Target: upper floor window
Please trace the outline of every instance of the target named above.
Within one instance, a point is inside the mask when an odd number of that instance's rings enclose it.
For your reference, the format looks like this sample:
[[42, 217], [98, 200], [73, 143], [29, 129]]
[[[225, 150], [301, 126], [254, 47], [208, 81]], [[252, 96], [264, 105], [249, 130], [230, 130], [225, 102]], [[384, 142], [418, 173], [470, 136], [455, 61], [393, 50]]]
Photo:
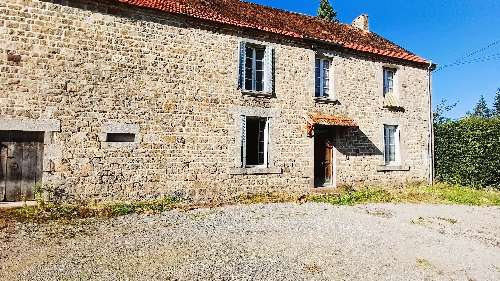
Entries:
[[390, 68], [384, 68], [383, 72], [384, 86], [384, 96], [388, 95], [389, 94], [394, 94], [395, 92], [395, 83], [396, 69]]
[[315, 67], [315, 97], [329, 97], [330, 93], [330, 72], [331, 60], [324, 58], [316, 58]]
[[398, 165], [400, 161], [400, 134], [399, 127], [395, 125], [384, 125], [384, 149], [385, 165]]
[[273, 47], [243, 42], [240, 43], [240, 63], [239, 86], [243, 91], [269, 94], [273, 92], [274, 76], [273, 62], [274, 52]]
[[264, 91], [264, 65], [265, 47], [255, 46], [250, 46], [246, 46], [245, 77], [245, 90], [260, 91]]

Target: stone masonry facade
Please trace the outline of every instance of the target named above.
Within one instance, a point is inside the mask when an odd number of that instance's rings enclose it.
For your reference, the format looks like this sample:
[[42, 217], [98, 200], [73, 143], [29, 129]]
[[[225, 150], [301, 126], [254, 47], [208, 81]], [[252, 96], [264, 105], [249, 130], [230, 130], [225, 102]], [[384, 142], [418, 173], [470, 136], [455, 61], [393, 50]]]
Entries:
[[[312, 46], [280, 36], [215, 24], [181, 16], [104, 1], [71, 1], [5, 0], [0, 3], [0, 130], [25, 130], [30, 127], [45, 132], [43, 168], [43, 183], [57, 187], [73, 198], [97, 200], [147, 199], [176, 194], [196, 200], [224, 200], [246, 194], [269, 192], [296, 192], [311, 191], [314, 187], [314, 138], [309, 136], [305, 127], [307, 114], [314, 112], [346, 116], [353, 119], [359, 127], [339, 129], [335, 141], [336, 185], [389, 184], [428, 180], [430, 171], [429, 135], [429, 73], [427, 68], [389, 59], [335, 49], [326, 45]], [[239, 47], [243, 39], [274, 47], [274, 95], [270, 97], [243, 94], [238, 87]], [[269, 137], [269, 167], [261, 170], [248, 170], [240, 167], [240, 118], [241, 114], [271, 117]], [[314, 97], [315, 56], [319, 53], [330, 57], [335, 102], [318, 102]], [[401, 132], [401, 168], [392, 170], [383, 168], [384, 124], [398, 124]], [[384, 65], [397, 68], [401, 110], [395, 111], [384, 108], [382, 73]], [[106, 142], [106, 133], [134, 133], [134, 142], [122, 143]]]

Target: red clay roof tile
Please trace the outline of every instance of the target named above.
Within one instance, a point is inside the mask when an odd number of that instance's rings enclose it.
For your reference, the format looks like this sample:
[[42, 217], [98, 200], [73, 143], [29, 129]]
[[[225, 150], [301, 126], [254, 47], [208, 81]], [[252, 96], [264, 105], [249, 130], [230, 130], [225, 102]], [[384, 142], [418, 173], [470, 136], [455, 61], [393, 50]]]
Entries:
[[324, 114], [316, 112], [317, 113], [313, 113], [307, 114], [306, 118], [307, 122], [306, 126], [307, 134], [310, 136], [312, 136], [314, 129], [317, 125], [335, 126], [342, 127], [358, 127], [354, 120], [344, 116]]
[[160, 10], [166, 12], [185, 15], [201, 19], [234, 26], [259, 30], [292, 37], [299, 39], [310, 39], [328, 42], [348, 49], [375, 54], [427, 65], [427, 61], [372, 32], [366, 32], [346, 24], [337, 23], [321, 20], [315, 17], [294, 13], [237, 0], [115, 0], [120, 2], [136, 6]]

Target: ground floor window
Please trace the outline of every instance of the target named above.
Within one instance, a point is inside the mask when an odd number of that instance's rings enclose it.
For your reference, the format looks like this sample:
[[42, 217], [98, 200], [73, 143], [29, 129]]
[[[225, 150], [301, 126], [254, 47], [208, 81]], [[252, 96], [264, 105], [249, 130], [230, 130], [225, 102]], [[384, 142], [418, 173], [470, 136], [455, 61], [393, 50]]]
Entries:
[[254, 117], [246, 116], [244, 118], [242, 142], [242, 157], [244, 166], [247, 167], [261, 166], [268, 167], [268, 150], [269, 128], [269, 118], [261, 117]]
[[396, 125], [384, 125], [384, 149], [385, 165], [398, 165], [400, 161], [399, 162], [400, 155], [399, 148], [400, 150], [399, 139], [400, 138], [399, 127]]

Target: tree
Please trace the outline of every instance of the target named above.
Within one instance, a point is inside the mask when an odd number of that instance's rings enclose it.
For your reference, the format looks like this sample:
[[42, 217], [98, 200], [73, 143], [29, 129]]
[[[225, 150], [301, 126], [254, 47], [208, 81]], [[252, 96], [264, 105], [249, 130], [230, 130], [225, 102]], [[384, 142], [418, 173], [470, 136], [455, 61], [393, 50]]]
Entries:
[[434, 120], [434, 124], [442, 124], [451, 121], [451, 118], [445, 116], [446, 112], [447, 113], [457, 106], [457, 102], [456, 102], [452, 104], [448, 104], [446, 99], [443, 99], [436, 107], [435, 111], [433, 113]]
[[488, 106], [483, 95], [482, 94], [479, 101], [476, 105], [473, 112], [472, 116], [484, 118], [489, 118], [492, 116], [491, 111], [488, 107]]
[[337, 21], [337, 14], [334, 10], [329, 1], [330, 0], [321, 0], [317, 15], [319, 18], [330, 21]]
[[494, 101], [493, 107], [494, 115], [498, 117], [500, 117], [500, 88], [498, 88], [496, 94]]

